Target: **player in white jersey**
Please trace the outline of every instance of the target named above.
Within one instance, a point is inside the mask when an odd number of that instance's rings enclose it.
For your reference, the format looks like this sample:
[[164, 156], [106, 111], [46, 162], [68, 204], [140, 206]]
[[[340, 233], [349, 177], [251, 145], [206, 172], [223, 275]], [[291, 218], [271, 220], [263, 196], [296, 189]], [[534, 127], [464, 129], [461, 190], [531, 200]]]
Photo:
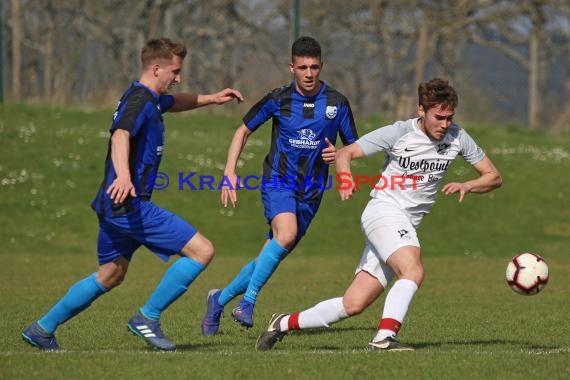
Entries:
[[393, 278], [397, 278], [386, 297], [383, 314], [378, 326], [378, 332], [367, 347], [373, 350], [414, 350], [411, 346], [400, 343], [396, 337], [414, 295], [424, 278], [424, 270], [421, 262], [420, 247], [416, 232], [423, 216], [429, 212], [435, 201], [439, 184], [452, 161], [459, 155], [472, 165], [479, 176], [469, 181], [448, 183], [440, 189], [446, 195], [458, 193], [460, 202], [470, 193], [485, 193], [501, 186], [502, 180], [500, 174], [491, 161], [466, 132], [452, 121], [458, 101], [457, 93], [446, 81], [436, 78], [418, 86], [418, 117], [381, 128], [367, 134], [354, 143], [338, 151], [335, 164], [338, 175], [351, 180], [338, 187], [342, 201], [350, 199], [356, 190], [356, 180], [352, 180], [350, 165], [352, 160], [384, 151], [386, 155], [380, 179], [375, 185], [370, 200], [361, 217], [361, 226], [365, 236], [365, 248], [354, 278], [342, 297], [326, 300], [307, 310], [290, 314], [273, 314], [266, 331], [258, 338], [256, 346], [258, 350], [269, 350], [290, 330], [326, 327], [345, 318], [359, 314], [377, 299]]

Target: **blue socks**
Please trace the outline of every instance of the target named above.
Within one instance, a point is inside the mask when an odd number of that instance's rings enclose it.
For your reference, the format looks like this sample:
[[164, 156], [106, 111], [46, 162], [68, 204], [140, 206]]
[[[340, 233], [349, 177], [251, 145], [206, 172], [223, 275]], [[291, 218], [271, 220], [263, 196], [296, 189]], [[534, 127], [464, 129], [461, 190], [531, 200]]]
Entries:
[[194, 260], [187, 257], [181, 257], [167, 270], [162, 279], [152, 294], [147, 302], [140, 310], [145, 317], [158, 321], [162, 312], [185, 292], [189, 286], [206, 267]]
[[[167, 271], [146, 304], [141, 309], [142, 313], [149, 318], [154, 319], [159, 319], [161, 312], [185, 292], [194, 279], [203, 271], [205, 267], [199, 263], [187, 257], [182, 257], [175, 262]], [[65, 322], [90, 306], [92, 302], [107, 291], [96, 279], [96, 274], [94, 273], [74, 284], [68, 291], [38, 322], [40, 326], [49, 334], [53, 334], [59, 325]]]
[[94, 273], [89, 276], [81, 280], [71, 287], [68, 291], [38, 322], [41, 327], [49, 334], [53, 334], [58, 326], [78, 314], [89, 306], [96, 298], [108, 291], [96, 279], [96, 274]]
[[224, 306], [237, 296], [245, 292], [250, 282], [253, 273], [256, 266], [256, 259], [254, 259], [244, 266], [236, 278], [227, 286], [223, 289], [219, 297], [218, 301], [219, 305]]
[[271, 240], [260, 253], [258, 258], [254, 259], [244, 266], [236, 278], [227, 286], [222, 291], [218, 300], [219, 305], [224, 306], [239, 294], [246, 293], [244, 297], [248, 302], [255, 303], [257, 294], [274, 272], [280, 262], [283, 254], [289, 252], [274, 240]]
[[278, 266], [282, 258], [288, 251], [276, 241], [273, 238], [264, 248], [257, 259], [257, 263], [253, 272], [248, 286], [243, 299], [249, 302], [255, 304], [258, 293], [263, 286], [264, 286]]

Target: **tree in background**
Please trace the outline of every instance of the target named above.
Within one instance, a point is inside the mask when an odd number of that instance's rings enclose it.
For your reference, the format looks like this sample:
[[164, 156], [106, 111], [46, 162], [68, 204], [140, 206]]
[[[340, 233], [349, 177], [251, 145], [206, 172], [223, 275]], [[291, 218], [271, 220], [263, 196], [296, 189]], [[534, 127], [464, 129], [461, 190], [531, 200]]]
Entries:
[[[523, 76], [517, 75], [518, 85], [528, 87], [528, 113], [525, 117], [530, 128], [537, 128], [540, 124], [562, 130], [569, 122], [570, 116], [562, 105], [570, 103], [570, 4], [564, 0], [302, 0], [301, 5], [300, 33], [317, 37], [324, 47], [325, 79], [334, 87], [343, 88], [358, 115], [377, 113], [388, 119], [408, 117], [415, 109], [416, 84], [436, 74], [448, 78], [459, 88], [468, 88], [467, 94], [483, 94], [478, 98], [492, 108], [501, 94], [494, 94], [488, 86], [500, 87], [500, 72], [486, 72], [488, 84], [473, 80], [472, 73], [484, 70], [466, 58], [475, 45], [508, 58], [506, 74], [522, 72]], [[164, 36], [184, 40], [190, 49], [182, 75], [189, 74], [192, 82], [185, 82], [186, 90], [196, 87], [206, 91], [225, 86], [239, 86], [249, 99], [261, 96], [260, 77], [267, 86], [283, 84], [291, 79], [281, 69], [288, 61], [293, 13], [291, 0], [262, 1], [258, 0], [149, 0], [125, 2], [121, 0], [14, 0], [4, 3], [3, 16], [6, 87], [11, 101], [40, 101], [58, 104], [81, 104], [115, 106], [106, 102], [118, 95], [139, 68], [134, 56], [149, 37]], [[510, 104], [526, 103], [519, 90], [508, 94]], [[552, 78], [553, 66], [566, 65], [566, 71], [556, 70], [558, 78]], [[551, 91], [553, 81], [566, 99]], [[520, 107], [510, 111], [522, 118]]]
[[[499, 2], [490, 10], [486, 18], [476, 23], [475, 27], [470, 34], [472, 41], [478, 44], [489, 46], [501, 52], [514, 61], [528, 73], [528, 108], [527, 123], [530, 129], [536, 129], [545, 123], [544, 100], [547, 96], [546, 87], [548, 68], [555, 57], [553, 28], [561, 16], [560, 11], [568, 8], [568, 3], [561, 0], [535, 0], [513, 1], [505, 0]], [[569, 19], [566, 17], [566, 29], [570, 28]]]

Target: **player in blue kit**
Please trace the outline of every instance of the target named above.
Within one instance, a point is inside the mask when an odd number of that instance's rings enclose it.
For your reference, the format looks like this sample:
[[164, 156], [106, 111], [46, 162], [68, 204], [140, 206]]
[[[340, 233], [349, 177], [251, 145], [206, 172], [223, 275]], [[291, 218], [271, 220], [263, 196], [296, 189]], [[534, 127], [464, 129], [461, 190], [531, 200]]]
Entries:
[[156, 349], [168, 351], [175, 350], [176, 346], [163, 335], [159, 321], [162, 312], [173, 302], [182, 295], [213, 258], [214, 250], [212, 243], [188, 223], [176, 215], [155, 205], [151, 200], [154, 182], [153, 176], [157, 172], [163, 153], [165, 132], [162, 114], [167, 111], [176, 112], [189, 110], [211, 104], [223, 104], [235, 99], [239, 102], [244, 100], [238, 90], [228, 88], [211, 95], [197, 95], [185, 93], [167, 94], [168, 90], [180, 82], [180, 70], [187, 51], [184, 43], [176, 43], [166, 39], [154, 39], [147, 42], [141, 53], [142, 72], [139, 81], [135, 81], [122, 96], [113, 118], [103, 181], [92, 205], [99, 219], [98, 255], [99, 267], [98, 271], [77, 282], [42, 318], [28, 326], [22, 333], [23, 340], [36, 347], [46, 350], [58, 350], [59, 346], [54, 334], [57, 327], [87, 308], [96, 299], [121, 283], [126, 275], [131, 257], [142, 244], [166, 262], [172, 254], [182, 256], [171, 265], [146, 303], [127, 323], [128, 329]]
[[245, 295], [232, 312], [233, 319], [247, 328], [252, 327], [254, 306], [259, 292], [274, 272], [279, 264], [294, 248], [306, 232], [320, 205], [328, 175], [328, 164], [334, 162], [336, 137], [340, 134], [343, 144], [348, 145], [357, 140], [357, 134], [350, 106], [346, 97], [319, 79], [323, 65], [320, 44], [312, 37], [301, 37], [292, 44], [292, 61], [289, 66], [294, 78], [293, 83], [271, 91], [249, 111], [243, 119], [243, 123], [235, 133], [229, 150], [224, 174], [232, 185], [222, 188], [221, 201], [225, 208], [230, 201], [235, 208], [237, 200], [236, 188], [237, 184], [236, 167], [237, 162], [249, 135], [271, 118], [272, 122], [272, 137], [270, 150], [264, 161], [261, 194], [266, 219], [270, 227], [266, 242], [258, 256], [243, 267], [235, 279], [222, 290], [214, 289], [209, 292], [207, 298], [207, 310], [202, 322], [202, 333], [207, 336], [217, 333], [224, 306], [241, 293]]

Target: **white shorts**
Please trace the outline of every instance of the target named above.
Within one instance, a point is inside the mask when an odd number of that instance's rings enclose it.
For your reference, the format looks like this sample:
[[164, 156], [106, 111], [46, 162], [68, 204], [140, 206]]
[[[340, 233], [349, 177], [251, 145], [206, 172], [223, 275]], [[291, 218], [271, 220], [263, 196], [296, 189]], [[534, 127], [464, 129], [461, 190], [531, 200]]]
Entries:
[[396, 207], [386, 203], [380, 203], [377, 199], [372, 199], [368, 204], [363, 213], [361, 219], [361, 227], [365, 236], [366, 244], [359, 264], [356, 270], [357, 273], [363, 270], [369, 273], [378, 279], [384, 288], [394, 276], [393, 271], [386, 265], [386, 261], [395, 251], [404, 246], [412, 246], [421, 247], [417, 235], [416, 230], [406, 215]]

